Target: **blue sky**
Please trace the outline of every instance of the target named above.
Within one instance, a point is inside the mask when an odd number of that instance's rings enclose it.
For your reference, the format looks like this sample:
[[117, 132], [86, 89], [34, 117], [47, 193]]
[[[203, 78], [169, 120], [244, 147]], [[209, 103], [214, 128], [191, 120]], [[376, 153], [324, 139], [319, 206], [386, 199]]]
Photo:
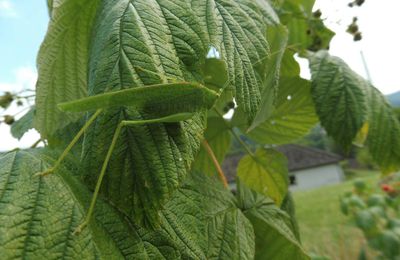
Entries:
[[7, 82], [11, 83], [15, 81], [16, 71], [22, 67], [35, 69], [35, 62], [37, 52], [47, 30], [48, 16], [46, 4], [46, 0], [0, 0], [0, 82], [4, 83]]

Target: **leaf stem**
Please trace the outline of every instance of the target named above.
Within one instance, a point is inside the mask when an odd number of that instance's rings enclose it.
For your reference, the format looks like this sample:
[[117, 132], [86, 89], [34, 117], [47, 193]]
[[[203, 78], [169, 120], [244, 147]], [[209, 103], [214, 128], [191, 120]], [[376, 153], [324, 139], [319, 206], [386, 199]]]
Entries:
[[208, 143], [206, 139], [203, 139], [202, 144], [205, 149], [212, 160], [217, 171], [219, 175], [220, 180], [223, 182], [225, 188], [228, 188], [228, 183], [224, 173], [214, 153], [212, 149]]
[[225, 120], [223, 117], [223, 116], [218, 110], [214, 108], [215, 112], [223, 119], [227, 127], [234, 137], [245, 150], [252, 158], [255, 158], [255, 156], [254, 154], [248, 146], [240, 137], [234, 130], [232, 126], [227, 122]]
[[255, 156], [254, 154], [249, 147], [240, 137], [234, 130], [235, 129], [230, 128], [230, 130], [235, 139], [236, 139], [249, 155], [254, 158]]
[[31, 149], [36, 148], [38, 144], [43, 140], [41, 138], [39, 139], [34, 143], [30, 146]]

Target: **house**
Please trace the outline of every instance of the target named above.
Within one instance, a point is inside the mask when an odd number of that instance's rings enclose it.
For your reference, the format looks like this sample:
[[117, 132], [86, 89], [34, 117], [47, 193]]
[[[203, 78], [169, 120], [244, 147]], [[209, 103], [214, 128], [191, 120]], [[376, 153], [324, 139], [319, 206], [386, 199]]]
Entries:
[[[339, 183], [344, 180], [344, 173], [339, 163], [342, 159], [340, 156], [323, 150], [294, 144], [290, 144], [281, 146], [275, 148], [285, 155], [288, 160], [289, 179], [290, 185], [290, 190], [304, 190], [332, 184]], [[230, 184], [234, 183], [235, 179], [237, 166], [243, 154], [237, 154], [226, 157], [222, 166], [225, 173]]]
[[319, 187], [321, 186], [339, 183], [344, 180], [344, 174], [339, 162], [343, 159], [338, 155], [319, 149], [292, 144], [277, 147], [277, 150], [284, 154], [288, 159], [288, 164], [290, 187], [291, 190], [301, 190]]

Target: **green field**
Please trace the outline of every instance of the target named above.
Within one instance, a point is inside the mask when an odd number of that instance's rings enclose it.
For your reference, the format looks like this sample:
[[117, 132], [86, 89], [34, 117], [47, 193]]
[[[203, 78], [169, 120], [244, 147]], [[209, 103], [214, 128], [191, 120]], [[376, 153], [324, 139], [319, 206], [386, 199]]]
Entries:
[[[301, 234], [302, 242], [308, 252], [324, 256], [328, 256], [332, 259], [348, 260], [358, 259], [358, 254], [362, 245], [365, 244], [362, 233], [356, 228], [352, 224], [348, 218], [341, 213], [339, 203], [339, 197], [348, 191], [351, 191], [353, 187], [353, 181], [347, 181], [340, 184], [329, 186], [308, 191], [302, 191], [294, 192], [297, 214]], [[376, 185], [378, 178], [377, 172], [364, 171], [357, 171], [358, 179], [363, 179], [371, 185]]]

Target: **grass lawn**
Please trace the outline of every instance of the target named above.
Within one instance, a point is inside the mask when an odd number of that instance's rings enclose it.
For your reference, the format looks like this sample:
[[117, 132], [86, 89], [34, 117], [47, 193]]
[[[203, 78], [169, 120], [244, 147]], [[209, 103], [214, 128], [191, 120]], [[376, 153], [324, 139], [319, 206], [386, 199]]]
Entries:
[[[298, 191], [293, 193], [296, 206], [297, 219], [298, 219], [302, 241], [305, 248], [308, 252], [324, 256], [330, 257], [330, 259], [350, 260], [357, 259], [360, 248], [365, 241], [361, 232], [353, 226], [348, 217], [344, 216], [340, 210], [339, 197], [348, 191], [351, 191], [353, 187], [353, 179], [340, 184], [320, 188], [307, 191]], [[369, 183], [372, 187], [378, 179], [378, 173], [369, 171], [357, 171], [357, 178], [362, 179]]]

